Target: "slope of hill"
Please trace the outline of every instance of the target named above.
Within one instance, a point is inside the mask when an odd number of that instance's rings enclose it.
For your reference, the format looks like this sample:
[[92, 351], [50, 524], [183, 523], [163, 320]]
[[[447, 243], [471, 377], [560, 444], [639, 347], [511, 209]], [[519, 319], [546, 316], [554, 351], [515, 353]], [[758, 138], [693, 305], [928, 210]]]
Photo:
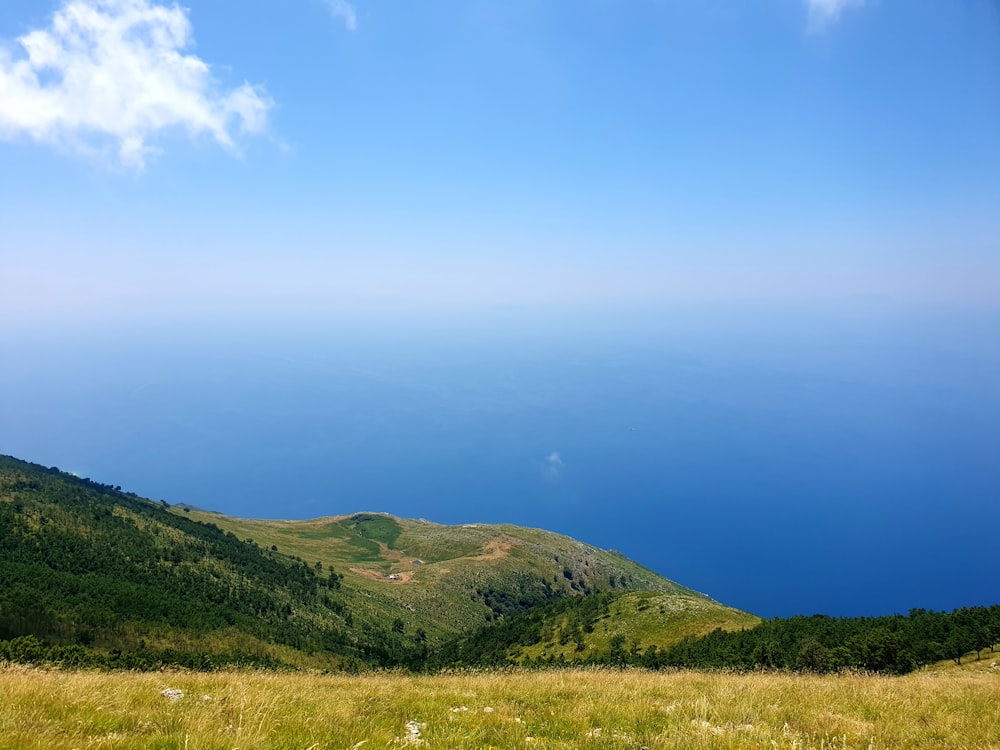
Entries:
[[709, 598], [675, 583], [614, 552], [603, 550], [551, 532], [508, 525], [473, 524], [450, 526], [371, 513], [298, 521], [278, 521], [239, 519], [192, 509], [174, 511], [219, 527], [269, 548], [334, 568], [342, 575], [356, 617], [369, 622], [401, 617], [407, 632], [420, 628], [433, 640], [466, 632], [503, 617], [561, 597], [619, 590], [647, 591], [710, 603]]
[[[305, 521], [267, 521], [233, 518], [185, 506], [172, 507], [62, 472], [0, 456], [0, 642], [30, 635], [58, 647], [82, 647], [107, 656], [124, 654], [115, 665], [145, 667], [167, 662], [200, 665], [234, 662], [326, 667], [421, 666], [440, 645], [556, 601], [581, 602], [597, 596], [605, 605], [599, 625], [585, 638], [585, 647], [600, 653], [619, 635], [629, 644], [662, 645], [687, 635], [744, 622], [744, 617], [621, 556], [548, 531], [505, 525], [446, 526], [370, 512]], [[566, 652], [565, 633], [579, 626], [568, 620], [556, 622], [517, 656], [523, 660]]]
[[31, 635], [54, 644], [90, 647], [104, 653], [123, 651], [141, 654], [142, 666], [161, 660], [195, 664], [232, 661], [344, 667], [369, 663], [404, 663], [421, 655], [423, 647], [390, 630], [358, 627], [345, 603], [347, 596], [338, 574], [240, 540], [221, 529], [172, 514], [166, 507], [110, 487], [7, 457], [0, 457], [0, 641]]
[[697, 638], [715, 630], [734, 631], [755, 627], [761, 620], [755, 616], [702, 598], [642, 591], [612, 594], [600, 610], [587, 616], [570, 611], [544, 622], [537, 643], [524, 645], [517, 656], [519, 661], [530, 663], [553, 659], [564, 661], [602, 660], [616, 653], [647, 654], [652, 649], [662, 650], [687, 638]]
[[560, 663], [639, 663], [641, 657], [649, 657], [689, 638], [697, 638], [718, 629], [733, 631], [752, 628], [761, 622], [756, 616], [724, 606], [703, 597], [642, 591], [616, 591], [584, 598], [564, 599], [533, 609], [456, 639], [444, 646], [436, 657], [439, 664], [497, 665], [511, 663], [526, 665]]

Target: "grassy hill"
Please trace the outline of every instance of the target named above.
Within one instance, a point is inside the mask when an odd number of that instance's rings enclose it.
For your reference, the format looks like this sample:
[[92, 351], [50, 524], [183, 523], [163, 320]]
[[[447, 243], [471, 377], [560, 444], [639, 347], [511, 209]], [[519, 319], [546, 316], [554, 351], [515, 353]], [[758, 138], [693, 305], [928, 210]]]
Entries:
[[[453, 527], [370, 512], [303, 521], [250, 520], [147, 500], [113, 487], [8, 457], [0, 457], [0, 642], [30, 636], [69, 650], [67, 660], [82, 658], [73, 646], [119, 659], [118, 666], [153, 666], [162, 662], [199, 666], [229, 662], [328, 667], [419, 665], [442, 644], [556, 602], [601, 601], [603, 608], [598, 626], [586, 635], [586, 649], [596, 652], [609, 648], [618, 635], [628, 644], [661, 645], [718, 627], [737, 627], [754, 620], [656, 574], [616, 552], [602, 550], [556, 533], [507, 525], [470, 524]], [[544, 631], [547, 637], [528, 645], [518, 658], [542, 658], [567, 651], [564, 632], [581, 626], [558, 620]], [[585, 611], [573, 604], [562, 610], [562, 618]], [[30, 652], [34, 642], [17, 646]]]
[[420, 628], [434, 641], [472, 630], [494, 620], [561, 597], [623, 590], [644, 591], [709, 603], [710, 599], [654, 573], [616, 552], [603, 550], [551, 532], [508, 525], [473, 524], [450, 526], [374, 513], [366, 513], [302, 521], [249, 520], [181, 507], [174, 512], [221, 528], [270, 549], [334, 568], [341, 574], [356, 618], [376, 622], [402, 618], [407, 632]]

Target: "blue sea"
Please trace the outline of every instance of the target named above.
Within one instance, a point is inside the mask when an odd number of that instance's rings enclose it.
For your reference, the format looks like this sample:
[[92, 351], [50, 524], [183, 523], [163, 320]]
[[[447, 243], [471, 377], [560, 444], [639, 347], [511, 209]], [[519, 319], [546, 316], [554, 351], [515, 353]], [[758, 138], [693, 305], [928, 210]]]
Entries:
[[877, 301], [858, 300], [824, 309], [669, 309], [626, 312], [504, 309], [455, 315], [207, 319], [181, 315], [125, 322], [84, 320], [74, 326], [5, 326], [0, 336], [0, 452], [111, 483], [149, 497], [249, 517], [304, 518], [369, 510], [448, 523], [504, 522], [550, 529], [626, 555], [722, 602], [766, 617], [796, 614], [869, 615], [1000, 602], [1000, 547], [995, 532], [1000, 503], [1000, 316], [991, 313], [902, 310]]

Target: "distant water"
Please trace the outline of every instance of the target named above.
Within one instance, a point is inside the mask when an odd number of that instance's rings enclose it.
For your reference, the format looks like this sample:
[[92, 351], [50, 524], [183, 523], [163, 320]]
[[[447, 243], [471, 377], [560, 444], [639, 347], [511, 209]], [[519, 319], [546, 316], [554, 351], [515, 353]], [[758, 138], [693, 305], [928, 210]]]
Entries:
[[822, 612], [841, 616], [1000, 603], [1000, 547], [994, 530], [1000, 503], [1000, 328], [997, 316], [912, 313], [872, 308], [847, 312], [663, 312], [615, 316], [510, 312], [440, 321], [294, 321], [226, 324], [187, 320], [29, 330], [7, 327], [0, 335], [0, 451], [112, 483], [148, 496], [244, 516], [302, 518], [372, 509], [447, 523], [508, 522], [557, 530], [602, 547], [617, 549], [671, 578], [761, 616]]

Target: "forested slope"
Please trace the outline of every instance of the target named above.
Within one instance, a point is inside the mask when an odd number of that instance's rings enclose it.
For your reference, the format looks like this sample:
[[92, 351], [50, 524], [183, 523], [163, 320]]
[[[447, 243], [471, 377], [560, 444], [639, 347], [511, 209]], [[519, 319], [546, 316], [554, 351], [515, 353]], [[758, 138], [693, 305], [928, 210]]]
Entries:
[[636, 663], [642, 655], [653, 655], [687, 638], [701, 636], [716, 629], [735, 630], [752, 627], [761, 621], [757, 617], [704, 598], [645, 591], [619, 591], [558, 600], [511, 617], [446, 643], [431, 661], [441, 666], [551, 665]]
[[[770, 669], [832, 673], [844, 669], [900, 674], [949, 658], [958, 664], [993, 652], [1000, 640], [1000, 606], [962, 608], [949, 613], [917, 609], [904, 616], [860, 617], [799, 616], [762, 621], [743, 612], [701, 602], [687, 602], [704, 613], [700, 619], [691, 612], [678, 616], [653, 611], [654, 627], [642, 626], [642, 606], [649, 612], [656, 597], [648, 593], [623, 592], [553, 602], [455, 639], [430, 658], [438, 666], [571, 665], [575, 664], [643, 667], [741, 670]], [[698, 632], [706, 623], [725, 623], [709, 632]]]
[[390, 630], [355, 627], [338, 572], [262, 548], [210, 524], [199, 523], [169, 512], [166, 507], [111, 487], [3, 456], [0, 460], [0, 641], [30, 635], [54, 645], [87, 647], [99, 654], [126, 652], [140, 660], [193, 661], [281, 662], [344, 665], [367, 663], [391, 665], [410, 662], [422, 654], [423, 645]]

